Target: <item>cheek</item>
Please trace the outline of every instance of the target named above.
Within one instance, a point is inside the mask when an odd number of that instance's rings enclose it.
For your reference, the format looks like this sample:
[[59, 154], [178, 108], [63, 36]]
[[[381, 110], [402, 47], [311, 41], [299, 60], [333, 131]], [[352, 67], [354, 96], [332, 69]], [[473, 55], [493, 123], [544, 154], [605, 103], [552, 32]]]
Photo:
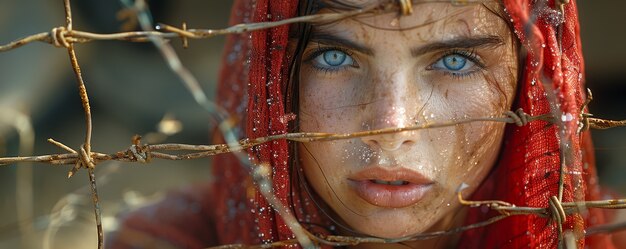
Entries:
[[349, 167], [345, 167], [345, 162], [349, 160], [346, 156], [345, 150], [351, 145], [349, 141], [337, 141], [315, 142], [307, 143], [298, 145], [298, 150], [300, 165], [308, 182], [314, 191], [332, 210], [338, 210], [343, 206], [342, 202], [349, 202], [354, 203], [357, 201], [356, 196], [346, 193], [345, 189], [348, 188], [345, 176], [350, 174]]
[[[440, 151], [444, 151], [440, 167], [444, 168], [447, 175], [443, 176], [447, 188], [453, 191], [462, 183], [466, 183], [473, 187], [479, 186], [482, 180], [493, 166], [497, 158], [504, 131], [505, 123], [483, 122], [479, 121], [461, 125], [435, 132], [431, 137], [442, 137], [441, 142], [436, 143], [435, 147]], [[446, 122], [452, 120], [458, 120], [487, 117], [502, 117], [505, 111], [510, 108], [513, 97], [516, 78], [512, 71], [503, 69], [490, 76], [485, 75], [478, 79], [460, 84], [448, 84], [438, 86], [439, 98], [440, 103], [432, 107], [433, 112], [445, 114], [436, 122]]]
[[367, 103], [372, 97], [372, 91], [366, 88], [363, 78], [358, 75], [350, 75], [351, 77], [343, 77], [346, 75], [330, 76], [324, 77], [308, 74], [301, 82], [299, 104], [299, 130], [303, 132], [318, 132], [349, 133], [364, 130], [362, 121]]
[[484, 123], [479, 125], [475, 125], [468, 129], [461, 135], [465, 137], [462, 141], [457, 141], [457, 144], [460, 145], [459, 151], [461, 152], [459, 156], [461, 158], [463, 170], [469, 175], [480, 175], [484, 172], [488, 171], [494, 163], [497, 156], [504, 128], [504, 124], [496, 123]]
[[467, 184], [472, 187], [477, 187], [495, 164], [499, 151], [505, 125], [500, 123], [483, 123], [482, 122], [454, 126], [455, 127], [438, 131], [429, 132], [432, 139], [430, 145], [437, 154], [429, 160], [433, 165], [436, 171], [435, 175], [442, 187], [444, 195], [452, 201], [457, 198], [454, 194], [457, 188], [463, 183]]
[[319, 150], [324, 150], [316, 143], [309, 143], [305, 144], [298, 144], [298, 151], [300, 164], [304, 172], [306, 178], [316, 192], [322, 196], [324, 196], [326, 191], [323, 191], [324, 181], [325, 178], [324, 173], [324, 169], [319, 168], [322, 165], [324, 165], [323, 162], [319, 162], [316, 156]]

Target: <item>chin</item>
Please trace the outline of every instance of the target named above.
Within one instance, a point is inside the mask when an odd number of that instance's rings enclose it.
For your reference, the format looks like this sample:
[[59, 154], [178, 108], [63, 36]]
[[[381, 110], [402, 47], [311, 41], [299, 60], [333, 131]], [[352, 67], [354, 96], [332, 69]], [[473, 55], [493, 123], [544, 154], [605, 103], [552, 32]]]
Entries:
[[358, 217], [359, 221], [351, 227], [358, 227], [358, 231], [367, 235], [377, 237], [391, 239], [395, 239], [417, 234], [427, 231], [431, 224], [426, 224], [434, 217], [426, 215], [426, 220], [416, 219], [415, 210], [400, 211], [399, 209], [391, 209], [393, 210], [388, 210], [366, 217]]
[[361, 232], [370, 236], [388, 239], [396, 239], [401, 238], [412, 235], [418, 234], [423, 232], [423, 230], [415, 230], [415, 227], [402, 226], [394, 225], [389, 222], [383, 226], [375, 226], [373, 225], [368, 227], [367, 231], [361, 231]]

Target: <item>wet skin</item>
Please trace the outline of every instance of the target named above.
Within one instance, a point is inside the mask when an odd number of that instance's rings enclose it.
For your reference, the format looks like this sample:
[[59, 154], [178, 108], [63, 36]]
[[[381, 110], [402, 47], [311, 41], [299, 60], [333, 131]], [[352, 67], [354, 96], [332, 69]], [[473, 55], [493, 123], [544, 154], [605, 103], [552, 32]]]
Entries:
[[[467, 118], [500, 116], [511, 107], [517, 80], [517, 44], [507, 23], [489, 9], [501, 8], [494, 4], [489, 5], [473, 4], [459, 7], [446, 3], [423, 3], [414, 5], [413, 15], [400, 17], [395, 13], [345, 20], [326, 25], [314, 27], [312, 38], [304, 53], [300, 75], [299, 131], [345, 133], [394, 127], [403, 127], [453, 121]], [[481, 183], [496, 161], [504, 130], [504, 123], [478, 122], [449, 127], [326, 142], [303, 143], [298, 145], [299, 161], [309, 184], [338, 219], [352, 229], [367, 235], [389, 238], [395, 238], [430, 231], [445, 230], [459, 222], [454, 218], [460, 207], [454, 192], [463, 182], [471, 186], [463, 192], [469, 196]]]

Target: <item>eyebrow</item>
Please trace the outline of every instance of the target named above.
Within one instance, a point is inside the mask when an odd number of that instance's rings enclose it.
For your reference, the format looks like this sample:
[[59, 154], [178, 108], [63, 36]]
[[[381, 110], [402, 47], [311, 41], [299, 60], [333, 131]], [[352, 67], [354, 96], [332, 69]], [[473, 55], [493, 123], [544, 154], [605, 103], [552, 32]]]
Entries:
[[[411, 56], [416, 57], [431, 52], [440, 50], [461, 49], [484, 47], [496, 47], [504, 44], [503, 40], [497, 36], [479, 36], [473, 37], [463, 36], [447, 40], [431, 43], [411, 49]], [[337, 36], [327, 32], [319, 31], [313, 31], [311, 34], [310, 40], [319, 43], [332, 46], [339, 46], [368, 55], [375, 55], [372, 49], [366, 46], [345, 38]]]
[[428, 53], [433, 51], [444, 50], [459, 48], [465, 49], [469, 48], [484, 47], [496, 47], [504, 44], [503, 40], [497, 36], [479, 36], [475, 37], [460, 37], [452, 39], [428, 44], [411, 49], [411, 55], [414, 57]]
[[321, 31], [313, 31], [311, 34], [310, 40], [316, 42], [327, 45], [344, 47], [348, 49], [352, 50], [368, 55], [372, 55], [374, 54], [372, 49], [365, 46], [354, 41], [325, 32]]

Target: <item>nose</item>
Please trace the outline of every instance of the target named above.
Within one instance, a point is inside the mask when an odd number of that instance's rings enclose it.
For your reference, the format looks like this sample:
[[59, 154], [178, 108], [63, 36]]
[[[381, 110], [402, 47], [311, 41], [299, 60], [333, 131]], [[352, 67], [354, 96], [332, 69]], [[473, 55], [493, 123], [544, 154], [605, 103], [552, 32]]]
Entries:
[[[408, 75], [397, 72], [391, 77], [386, 77], [388, 81], [379, 83], [375, 89], [375, 95], [378, 100], [367, 107], [370, 114], [364, 121], [371, 130], [401, 128], [412, 126], [417, 115], [418, 97], [414, 82], [410, 81]], [[399, 149], [403, 146], [408, 146], [414, 144], [416, 139], [416, 131], [403, 131], [363, 137], [362, 141], [373, 148], [377, 147], [386, 151], [394, 151]]]
[[374, 148], [379, 148], [385, 151], [394, 151], [399, 149], [403, 146], [409, 146], [415, 143], [412, 132], [404, 131], [403, 132], [399, 132], [380, 135], [375, 135], [362, 138], [363, 142]]

